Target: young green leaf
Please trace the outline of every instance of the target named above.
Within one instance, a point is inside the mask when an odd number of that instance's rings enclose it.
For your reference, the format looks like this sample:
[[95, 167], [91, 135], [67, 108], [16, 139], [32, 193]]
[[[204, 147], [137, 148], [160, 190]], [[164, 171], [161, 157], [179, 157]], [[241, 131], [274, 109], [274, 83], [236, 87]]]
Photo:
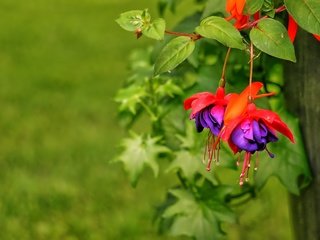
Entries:
[[162, 40], [164, 38], [165, 28], [165, 20], [161, 18], [159, 18], [153, 21], [148, 25], [142, 29], [142, 33], [147, 37], [158, 40]]
[[210, 172], [206, 171], [206, 166], [202, 163], [202, 159], [203, 157], [201, 153], [197, 154], [193, 154], [192, 152], [186, 150], [182, 150], [178, 152], [176, 152], [174, 161], [172, 162], [167, 170], [168, 172], [181, 170], [183, 174], [188, 180], [188, 181], [193, 182], [195, 179], [196, 174], [200, 174], [206, 179], [212, 183], [214, 184], [218, 184], [218, 183], [214, 176], [212, 172]]
[[144, 21], [142, 15], [143, 11], [141, 10], [131, 10], [133, 11], [128, 11], [120, 14], [120, 16], [116, 21], [122, 28], [128, 31], [134, 31], [142, 27], [144, 23]]
[[124, 148], [123, 152], [120, 155], [117, 160], [124, 163], [124, 167], [128, 174], [132, 185], [136, 186], [138, 179], [146, 165], [150, 167], [153, 170], [155, 177], [158, 175], [159, 168], [156, 159], [160, 153], [164, 153], [169, 151], [168, 148], [158, 144], [158, 141], [161, 139], [158, 137], [153, 137], [147, 136], [146, 138], [132, 133], [132, 137], [125, 139], [122, 144]]
[[314, 34], [320, 35], [320, 4], [319, 0], [285, 0], [285, 5], [289, 13], [302, 28], [311, 33]]
[[261, 9], [264, 3], [264, 0], [247, 0], [245, 4], [245, 7], [244, 12], [248, 14], [248, 15], [252, 15], [254, 14]]
[[122, 111], [129, 111], [135, 115], [137, 107], [140, 102], [141, 102], [142, 98], [146, 96], [147, 94], [145, 88], [136, 85], [132, 85], [132, 86], [125, 88], [119, 90], [115, 98], [115, 101], [121, 103], [119, 110]]
[[218, 41], [228, 47], [234, 48], [243, 49], [245, 48], [245, 44], [243, 43], [241, 34], [240, 33], [233, 25], [223, 18], [214, 16], [211, 16], [201, 21], [200, 26], [196, 27], [195, 31], [202, 36], [207, 38], [214, 39]]
[[270, 158], [268, 157], [260, 161], [259, 167], [255, 177], [255, 183], [258, 188], [262, 188], [270, 176], [276, 176], [287, 189], [292, 193], [298, 195], [301, 189], [310, 183], [311, 179], [311, 174], [308, 166], [301, 135], [300, 132], [298, 120], [287, 113], [281, 115], [282, 117], [288, 124], [293, 131], [296, 141], [295, 145], [290, 143], [283, 137], [279, 137], [279, 143], [271, 145], [270, 150], [275, 153], [275, 158]]
[[157, 75], [164, 72], [169, 71], [173, 69], [185, 60], [193, 51], [195, 46], [195, 42], [189, 37], [183, 36], [179, 36], [179, 37], [172, 39], [161, 51], [155, 63], [154, 74], [155, 75]]
[[162, 98], [163, 97], [168, 97], [168, 96], [172, 98], [173, 97], [178, 95], [182, 95], [183, 94], [183, 90], [170, 79], [163, 84], [161, 84], [156, 88], [155, 92]]
[[273, 19], [268, 18], [260, 21], [250, 32], [250, 38], [253, 44], [260, 50], [272, 56], [287, 60], [294, 62], [296, 61], [296, 59], [293, 45], [290, 40], [286, 29], [280, 22]]

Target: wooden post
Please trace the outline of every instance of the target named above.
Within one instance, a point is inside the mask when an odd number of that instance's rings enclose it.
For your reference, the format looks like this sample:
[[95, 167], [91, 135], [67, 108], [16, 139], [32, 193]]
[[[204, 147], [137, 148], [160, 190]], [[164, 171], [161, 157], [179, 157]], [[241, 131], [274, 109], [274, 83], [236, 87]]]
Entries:
[[301, 192], [301, 196], [291, 196], [291, 205], [294, 231], [297, 240], [320, 240], [320, 42], [315, 39], [312, 34], [300, 30], [297, 37], [295, 44], [297, 60], [296, 64], [289, 63], [285, 65], [285, 94], [288, 110], [299, 117], [303, 138], [308, 156], [308, 160], [310, 165], [313, 176], [312, 184]]

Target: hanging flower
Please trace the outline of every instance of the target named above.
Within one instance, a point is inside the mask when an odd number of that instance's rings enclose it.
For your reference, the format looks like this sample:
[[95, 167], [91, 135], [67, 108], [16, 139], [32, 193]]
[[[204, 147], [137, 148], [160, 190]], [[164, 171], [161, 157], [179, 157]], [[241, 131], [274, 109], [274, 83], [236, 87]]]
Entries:
[[225, 95], [224, 88], [220, 87], [216, 90], [216, 95], [209, 92], [203, 92], [195, 94], [190, 97], [184, 101], [184, 106], [185, 110], [192, 109], [190, 116], [190, 119], [195, 119], [196, 128], [199, 133], [205, 128], [209, 128], [212, 134], [217, 136], [219, 133], [223, 125], [223, 121], [225, 109], [228, 102], [227, 97]]
[[230, 95], [225, 95], [224, 88], [220, 87], [216, 90], [216, 95], [209, 92], [203, 92], [195, 94], [190, 97], [184, 101], [184, 107], [186, 110], [191, 109], [190, 119], [195, 119], [196, 128], [199, 133], [205, 128], [210, 129], [205, 150], [204, 155], [204, 161], [208, 160], [207, 170], [210, 170], [213, 157], [217, 162], [219, 158], [219, 148], [216, 148], [215, 143], [216, 142], [215, 137], [219, 135], [221, 130], [223, 126], [223, 122], [225, 110], [229, 100]]
[[248, 171], [250, 167], [250, 159], [251, 155], [258, 151], [267, 151], [270, 157], [274, 157], [274, 155], [268, 151], [267, 146], [268, 142], [276, 142], [278, 139], [275, 132], [280, 132], [294, 143], [294, 138], [292, 133], [288, 127], [277, 114], [269, 110], [259, 109], [256, 108], [255, 104], [250, 102], [249, 96], [251, 96], [251, 101], [257, 98], [270, 95], [268, 94], [256, 95], [262, 86], [262, 83], [256, 82], [244, 90], [240, 95], [234, 94], [231, 98], [225, 113], [224, 126], [221, 130], [219, 137], [227, 142], [235, 154], [244, 151], [245, 153], [245, 157], [242, 170], [240, 177], [240, 185], [244, 184], [244, 178], [248, 175]]

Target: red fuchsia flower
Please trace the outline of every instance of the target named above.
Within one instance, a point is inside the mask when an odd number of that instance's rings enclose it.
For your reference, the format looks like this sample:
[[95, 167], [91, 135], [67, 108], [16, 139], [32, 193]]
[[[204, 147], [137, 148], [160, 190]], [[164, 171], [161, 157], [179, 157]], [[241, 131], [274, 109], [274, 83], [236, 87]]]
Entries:
[[254, 103], [250, 102], [249, 96], [251, 96], [251, 101], [257, 98], [265, 96], [269, 96], [272, 94], [266, 94], [256, 95], [263, 85], [263, 83], [255, 82], [244, 90], [240, 95], [236, 94], [233, 94], [225, 111], [224, 126], [221, 130], [219, 137], [227, 142], [235, 154], [239, 152], [245, 151], [245, 157], [242, 170], [240, 177], [240, 186], [244, 183], [244, 177], [248, 177], [248, 171], [250, 167], [250, 159], [251, 155], [258, 151], [266, 150], [271, 158], [275, 156], [267, 150], [267, 145], [270, 142], [276, 142], [278, 139], [276, 135], [277, 131], [284, 135], [294, 143], [294, 138], [292, 133], [288, 127], [280, 118], [277, 114], [269, 110], [257, 109]]
[[[288, 26], [288, 34], [291, 41], [292, 42], [294, 42], [297, 32], [298, 28], [298, 25], [291, 15], [289, 15]], [[320, 40], [320, 35], [318, 35], [314, 34], [314, 36], [319, 42]]]
[[226, 19], [228, 20], [235, 19], [235, 21], [234, 25], [236, 28], [240, 28], [245, 25], [248, 22], [249, 18], [250, 17], [244, 14], [243, 13], [244, 8], [246, 1], [247, 0], [227, 0], [226, 7], [226, 11], [230, 13], [230, 16]]
[[216, 95], [209, 92], [203, 92], [195, 94], [190, 97], [184, 101], [184, 107], [186, 110], [191, 109], [190, 119], [195, 119], [196, 128], [199, 133], [205, 128], [211, 129], [208, 136], [206, 150], [205, 148], [204, 161], [208, 156], [208, 162], [207, 169], [210, 170], [212, 159], [217, 156], [216, 153], [217, 148], [213, 148], [215, 141], [215, 136], [218, 136], [223, 126], [224, 113], [229, 100], [230, 95], [225, 95], [224, 88], [220, 87], [216, 90]]
[[225, 95], [224, 88], [220, 87], [216, 90], [216, 95], [209, 92], [203, 92], [195, 94], [188, 98], [184, 102], [184, 106], [185, 110], [192, 109], [190, 116], [190, 119], [195, 119], [196, 128], [199, 133], [205, 128], [209, 128], [212, 134], [217, 136], [219, 133], [223, 125], [223, 121], [225, 109], [228, 102], [227, 97]]

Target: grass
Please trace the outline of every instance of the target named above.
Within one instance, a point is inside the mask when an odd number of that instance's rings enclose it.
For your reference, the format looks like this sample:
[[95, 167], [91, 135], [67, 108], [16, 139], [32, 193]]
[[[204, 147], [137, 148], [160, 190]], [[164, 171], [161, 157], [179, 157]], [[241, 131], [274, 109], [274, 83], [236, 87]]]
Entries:
[[163, 199], [166, 187], [172, 185], [170, 176], [161, 177], [162, 181], [152, 181], [148, 172], [135, 190], [131, 188], [121, 166], [108, 164], [116, 152], [116, 146], [124, 134], [117, 123], [116, 116], [116, 106], [112, 99], [116, 90], [126, 76], [126, 64], [128, 53], [133, 47], [143, 47], [148, 41], [135, 41], [131, 34], [121, 30], [114, 21], [118, 14], [126, 10], [144, 8], [155, 4], [146, 0], [140, 1], [120, 0], [51, 0], [43, 1], [1, 0], [0, 5], [0, 105], [1, 109], [0, 130], [0, 240], [22, 239], [26, 240], [57, 239], [73, 240], [100, 239], [128, 239], [133, 240], [172, 239], [164, 236], [157, 236], [155, 227], [151, 222], [153, 207]]

